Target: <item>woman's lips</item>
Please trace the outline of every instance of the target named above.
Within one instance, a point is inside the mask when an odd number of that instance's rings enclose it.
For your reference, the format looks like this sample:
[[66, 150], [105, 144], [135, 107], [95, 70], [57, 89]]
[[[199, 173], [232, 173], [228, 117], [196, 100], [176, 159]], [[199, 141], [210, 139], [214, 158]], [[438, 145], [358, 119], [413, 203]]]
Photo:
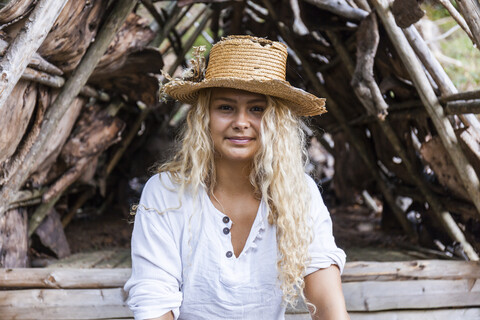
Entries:
[[226, 139], [235, 144], [246, 144], [255, 139], [252, 138], [250, 137], [229, 137]]

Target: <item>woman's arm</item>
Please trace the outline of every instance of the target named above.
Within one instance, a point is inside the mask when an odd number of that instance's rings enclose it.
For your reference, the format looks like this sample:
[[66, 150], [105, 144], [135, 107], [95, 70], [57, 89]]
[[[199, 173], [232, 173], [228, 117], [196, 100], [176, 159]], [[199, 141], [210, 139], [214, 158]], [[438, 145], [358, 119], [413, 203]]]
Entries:
[[173, 320], [174, 318], [174, 316], [172, 312], [171, 311], [167, 313], [160, 317], [156, 318], [148, 319], [149, 320]]
[[306, 276], [304, 280], [305, 282], [305, 288], [304, 292], [308, 301], [316, 306], [316, 311], [314, 314], [312, 308], [310, 308], [313, 320], [341, 320], [350, 319], [347, 313], [341, 285], [340, 271], [336, 265], [332, 265], [329, 267], [324, 269], [320, 269]]

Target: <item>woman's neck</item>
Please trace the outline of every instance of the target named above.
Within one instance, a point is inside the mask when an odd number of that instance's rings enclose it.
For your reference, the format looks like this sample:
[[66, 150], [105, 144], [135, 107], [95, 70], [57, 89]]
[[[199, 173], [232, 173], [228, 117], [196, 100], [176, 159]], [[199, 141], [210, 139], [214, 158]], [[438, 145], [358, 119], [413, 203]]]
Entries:
[[228, 161], [220, 161], [216, 160], [216, 184], [213, 191], [233, 195], [237, 194], [253, 193], [254, 189], [251, 183], [250, 184], [249, 176], [252, 165], [251, 163]]

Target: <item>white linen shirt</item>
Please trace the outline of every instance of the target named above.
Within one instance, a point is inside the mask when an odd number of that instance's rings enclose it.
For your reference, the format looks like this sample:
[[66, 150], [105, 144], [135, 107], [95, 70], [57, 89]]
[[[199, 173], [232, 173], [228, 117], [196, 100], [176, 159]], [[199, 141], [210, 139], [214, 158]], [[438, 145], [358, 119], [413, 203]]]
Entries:
[[[234, 319], [244, 320], [251, 319], [284, 319], [285, 307], [282, 303], [282, 292], [278, 281], [276, 227], [268, 223], [266, 205], [262, 200], [243, 251], [236, 258], [234, 254], [229, 231], [233, 223], [226, 215], [215, 208], [207, 194], [206, 189], [200, 189], [195, 202], [188, 189], [180, 200], [177, 192], [178, 188], [170, 179], [169, 174], [163, 173], [152, 176], [145, 186], [137, 210], [132, 238], [132, 273], [124, 288], [129, 294], [128, 304], [136, 319], [146, 319], [159, 317], [172, 310], [175, 319]], [[344, 252], [336, 246], [332, 233], [332, 225], [329, 213], [324, 204], [316, 184], [310, 177], [306, 176], [312, 194], [311, 214], [314, 238], [309, 250], [311, 261], [307, 268], [306, 275], [336, 263], [342, 272], [346, 260]]]

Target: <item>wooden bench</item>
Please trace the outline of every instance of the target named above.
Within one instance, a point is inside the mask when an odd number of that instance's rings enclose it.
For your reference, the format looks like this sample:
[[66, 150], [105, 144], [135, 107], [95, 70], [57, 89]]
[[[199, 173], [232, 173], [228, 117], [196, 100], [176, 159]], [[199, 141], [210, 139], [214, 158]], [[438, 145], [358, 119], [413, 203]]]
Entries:
[[[474, 262], [435, 260], [419, 260], [403, 262], [348, 262], [342, 277], [344, 294], [351, 319], [388, 320], [446, 319], [480, 320], [480, 263]], [[130, 268], [118, 268], [114, 269], [98, 268], [90, 269], [46, 268], [32, 269], [0, 269], [0, 319], [131, 319], [132, 315], [125, 303], [126, 295], [122, 288], [130, 273]], [[304, 306], [298, 310], [287, 310], [286, 320], [310, 319]]]

